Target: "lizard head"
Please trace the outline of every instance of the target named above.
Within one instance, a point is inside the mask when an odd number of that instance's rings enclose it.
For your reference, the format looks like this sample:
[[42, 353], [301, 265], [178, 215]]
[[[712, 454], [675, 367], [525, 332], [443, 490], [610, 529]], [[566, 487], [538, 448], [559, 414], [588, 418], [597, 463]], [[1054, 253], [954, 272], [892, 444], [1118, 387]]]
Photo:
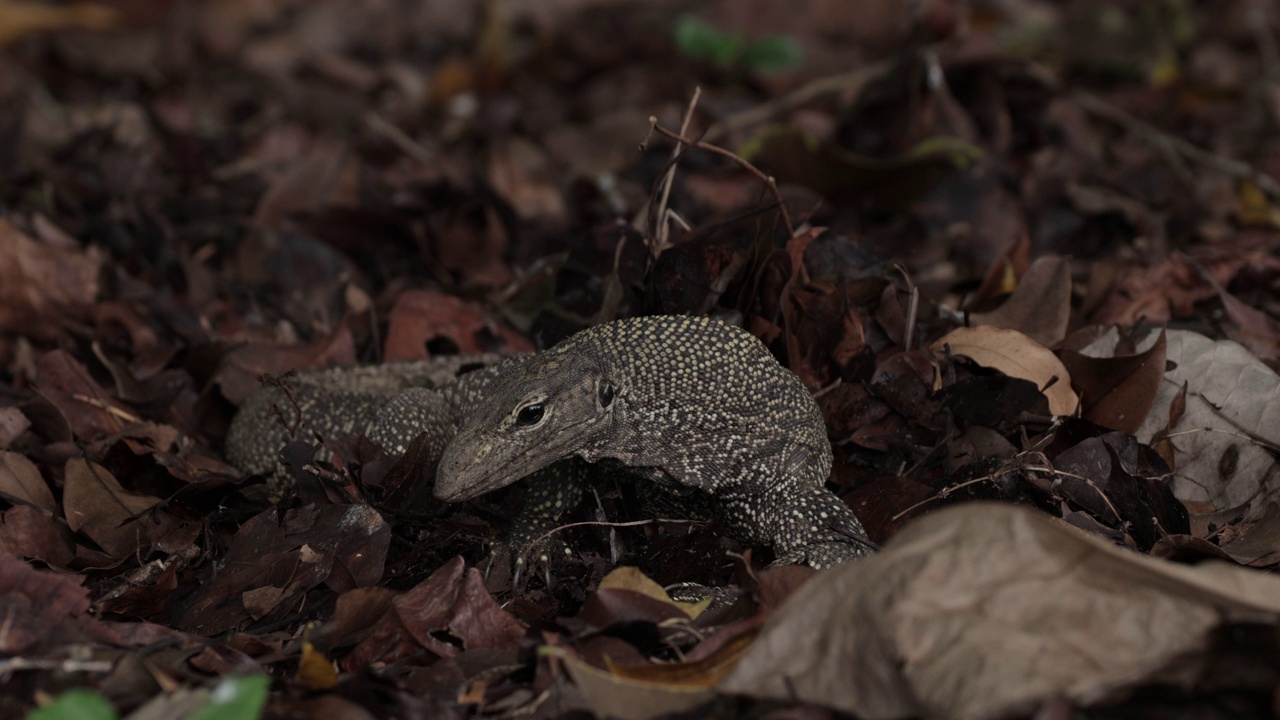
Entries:
[[434, 493], [437, 499], [453, 502], [463, 501], [509, 485], [557, 461], [571, 456], [608, 431], [619, 389], [600, 366], [584, 354], [551, 349], [502, 378], [495, 389], [449, 443], [438, 467]]

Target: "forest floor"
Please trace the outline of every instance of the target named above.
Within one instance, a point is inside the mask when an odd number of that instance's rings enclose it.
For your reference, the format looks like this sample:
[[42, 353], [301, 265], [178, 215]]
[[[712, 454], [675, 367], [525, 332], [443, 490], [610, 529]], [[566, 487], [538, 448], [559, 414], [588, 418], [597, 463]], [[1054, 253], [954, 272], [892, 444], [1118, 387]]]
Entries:
[[[1280, 206], [1280, 8], [1266, 0], [949, 0], [779, 1], [405, 0], [0, 2], [0, 718], [657, 717], [1269, 717], [1280, 697]], [[828, 486], [857, 512], [881, 553], [827, 571], [771, 566], [768, 550], [743, 547], [716, 522], [654, 524], [627, 488], [604, 483], [559, 533], [576, 553], [521, 580], [487, 558], [521, 504], [521, 486], [455, 506], [423, 501], [415, 475], [358, 438], [300, 438], [321, 448], [319, 469], [280, 499], [224, 459], [229, 419], [262, 379], [315, 367], [542, 349], [595, 322], [655, 313], [713, 315], [752, 331], [816, 394], [836, 456]], [[689, 582], [724, 588], [737, 602], [709, 609], [672, 602], [662, 587]]]

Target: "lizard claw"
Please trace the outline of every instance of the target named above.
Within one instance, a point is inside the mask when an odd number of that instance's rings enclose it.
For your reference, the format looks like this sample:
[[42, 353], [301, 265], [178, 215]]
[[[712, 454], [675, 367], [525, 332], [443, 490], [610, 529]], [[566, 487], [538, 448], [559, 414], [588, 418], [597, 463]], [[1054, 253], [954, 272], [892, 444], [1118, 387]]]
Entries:
[[508, 563], [511, 570], [511, 589], [520, 590], [530, 577], [541, 575], [549, 588], [552, 584], [552, 566], [561, 561], [573, 560], [575, 556], [570, 547], [563, 542], [555, 539], [549, 539], [536, 543], [532, 547], [513, 538], [499, 545], [490, 553], [487, 564], [486, 575], [495, 567], [500, 567], [504, 563]]
[[874, 546], [869, 544], [859, 544], [841, 540], [828, 542], [814, 542], [794, 549], [777, 557], [771, 565], [777, 566], [788, 565], [805, 565], [820, 570], [826, 569], [845, 562], [869, 555]]

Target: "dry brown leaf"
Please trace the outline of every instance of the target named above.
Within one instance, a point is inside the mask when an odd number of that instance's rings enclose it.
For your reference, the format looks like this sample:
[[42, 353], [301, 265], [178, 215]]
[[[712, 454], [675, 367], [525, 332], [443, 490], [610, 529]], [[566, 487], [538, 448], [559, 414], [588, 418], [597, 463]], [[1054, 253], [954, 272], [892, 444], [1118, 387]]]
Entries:
[[1050, 350], [1018, 331], [987, 327], [972, 328], [958, 328], [932, 344], [931, 349], [938, 353], [947, 345], [953, 354], [969, 358], [979, 365], [998, 370], [1011, 377], [1021, 378], [1035, 383], [1049, 400], [1050, 410], [1054, 415], [1072, 415], [1080, 402], [1071, 387], [1071, 377], [1066, 368]]
[[1132, 434], [1140, 427], [1149, 414], [1165, 373], [1166, 340], [1162, 332], [1153, 346], [1140, 353], [1123, 356], [1093, 357], [1065, 349], [1061, 351], [1061, 359], [1072, 374], [1073, 383], [1081, 392], [1084, 404], [1081, 412], [1085, 418], [1102, 426]]
[[616, 717], [622, 720], [644, 720], [691, 709], [712, 699], [716, 693], [711, 687], [675, 686], [624, 678], [567, 656], [562, 658], [571, 677], [594, 712], [601, 717]]
[[1280, 360], [1280, 323], [1266, 313], [1246, 304], [1215, 283], [1215, 287], [1226, 311], [1234, 324], [1226, 327], [1227, 336], [1247, 347], [1261, 359], [1274, 364]]
[[314, 211], [329, 207], [351, 208], [359, 207], [360, 165], [348, 147], [339, 143], [318, 142], [303, 155], [293, 158], [285, 170], [275, 174], [260, 200], [254, 216], [256, 221], [268, 226], [278, 222], [292, 213]]
[[282, 374], [289, 371], [302, 370], [331, 365], [338, 366], [353, 365], [356, 360], [355, 342], [347, 325], [343, 323], [330, 334], [305, 344], [253, 343], [237, 347], [227, 353], [217, 374], [217, 380], [223, 395], [235, 405], [243, 404], [250, 394], [260, 386], [259, 376], [265, 374]]
[[1233, 559], [1243, 564], [1254, 564], [1260, 567], [1273, 564], [1280, 560], [1280, 504], [1271, 504], [1257, 521], [1248, 526], [1237, 538], [1223, 546], [1222, 550]]
[[65, 464], [64, 512], [69, 527], [75, 532], [83, 532], [113, 558], [123, 558], [133, 554], [147, 539], [146, 527], [134, 517], [158, 503], [158, 498], [134, 493], [124, 490], [114, 476], [103, 467], [78, 458], [71, 458]]
[[1071, 309], [1072, 286], [1070, 264], [1064, 257], [1044, 256], [1036, 260], [1022, 277], [1013, 293], [995, 311], [971, 314], [973, 324], [1016, 330], [1047, 347], [1057, 346], [1066, 335]]
[[492, 319], [474, 305], [459, 298], [436, 291], [423, 289], [410, 289], [400, 294], [388, 316], [388, 326], [383, 357], [387, 362], [430, 358], [429, 343], [445, 341], [453, 346], [448, 349], [464, 354], [479, 354], [495, 351], [510, 353], [532, 352], [535, 348], [529, 341], [512, 330], [505, 324]]
[[697, 603], [678, 602], [671, 599], [669, 595], [663, 588], [637, 568], [632, 566], [621, 566], [609, 572], [600, 582], [598, 590], [626, 590], [639, 593], [656, 600], [678, 607], [692, 618], [696, 618], [709, 604], [711, 597]]
[[523, 138], [510, 137], [496, 143], [491, 153], [488, 171], [490, 184], [512, 207], [522, 220], [543, 222], [555, 225], [565, 222], [566, 206], [558, 182], [555, 169], [542, 148]]
[[16, 557], [37, 559], [55, 567], [65, 567], [75, 559], [74, 545], [71, 534], [56, 516], [29, 505], [17, 505], [6, 510], [0, 517], [0, 554], [8, 554]]
[[556, 648], [547, 648], [548, 652], [561, 658], [592, 709], [599, 717], [617, 717], [626, 720], [643, 720], [693, 708], [714, 697], [714, 686], [735, 666], [756, 637], [756, 631], [751, 629], [738, 635], [702, 659], [673, 663], [655, 663], [602, 670], [571, 656]]
[[51, 490], [34, 463], [22, 455], [10, 452], [0, 452], [0, 495], [8, 496], [6, 499], [28, 503], [49, 513], [57, 513], [57, 506]]
[[88, 318], [99, 290], [99, 269], [103, 260], [102, 253], [93, 247], [86, 251], [70, 250], [37, 243], [5, 220], [0, 219], [0, 331], [14, 332], [42, 339], [56, 338], [65, 321]]
[[[1035, 510], [1012, 505], [971, 503], [933, 513], [906, 527], [877, 555], [822, 573], [803, 587], [773, 616], [753, 646], [721, 686], [721, 690], [767, 699], [815, 703], [866, 718], [989, 718], [1022, 715], [1058, 696], [1083, 707], [1122, 700], [1132, 688], [1149, 684], [1189, 689], [1207, 671], [1233, 672], [1220, 652], [1223, 628], [1238, 621], [1280, 628], [1280, 578], [1216, 561], [1190, 567], [1145, 557], [1116, 547]], [[1255, 653], [1275, 653], [1275, 647], [1261, 647]]]

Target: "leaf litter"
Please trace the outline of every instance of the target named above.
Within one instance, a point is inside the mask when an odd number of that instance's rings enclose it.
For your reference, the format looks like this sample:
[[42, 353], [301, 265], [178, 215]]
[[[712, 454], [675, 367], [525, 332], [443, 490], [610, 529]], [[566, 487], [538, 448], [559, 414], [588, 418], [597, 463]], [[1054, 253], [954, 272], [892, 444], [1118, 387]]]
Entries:
[[[1276, 420], [1280, 211], [1276, 9], [1263, 2], [869, 3], [856, 14], [833, 3], [501, 3], [117, 4], [108, 9], [25, 0], [0, 7], [0, 202], [0, 716], [89, 704], [123, 718], [210, 714], [228, 697], [267, 717], [722, 716], [832, 717], [1028, 717], [1075, 711], [1124, 716], [1232, 717], [1270, 713], [1277, 675], [1274, 571], [1280, 562]], [[836, 455], [829, 485], [858, 513], [881, 554], [828, 572], [773, 567], [710, 523], [649, 523], [628, 487], [603, 487], [556, 532], [575, 552], [521, 582], [489, 553], [524, 500], [521, 486], [453, 508], [423, 501], [422, 447], [397, 462], [363, 438], [298, 438], [285, 454], [298, 488], [280, 499], [221, 460], [227, 422], [261, 378], [313, 367], [543, 348], [591, 323], [650, 312], [713, 314], [752, 330], [816, 393]], [[688, 588], [713, 588], [699, 603], [679, 603]]]

